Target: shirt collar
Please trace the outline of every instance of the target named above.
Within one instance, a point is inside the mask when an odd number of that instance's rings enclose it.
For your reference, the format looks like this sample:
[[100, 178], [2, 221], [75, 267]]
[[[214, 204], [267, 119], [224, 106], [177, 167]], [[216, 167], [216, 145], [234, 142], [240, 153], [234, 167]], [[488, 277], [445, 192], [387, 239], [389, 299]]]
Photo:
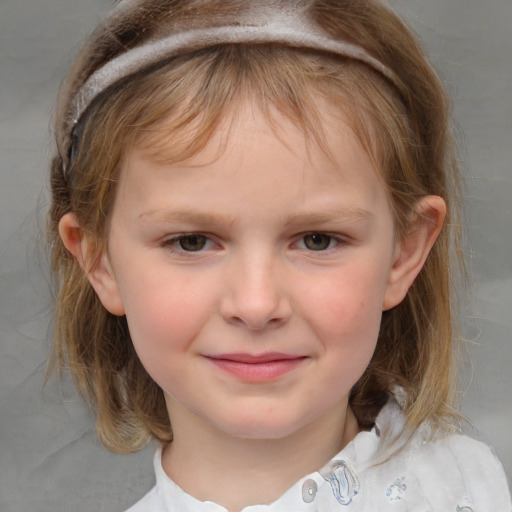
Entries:
[[[383, 444], [400, 432], [403, 426], [403, 416], [401, 410], [394, 401], [390, 401], [381, 411], [372, 430], [360, 432], [347, 446], [320, 469], [300, 479], [279, 498], [271, 504], [246, 506], [241, 512], [290, 512], [290, 510], [308, 512], [317, 512], [338, 503], [344, 505], [349, 504], [358, 493], [360, 484], [358, 475], [370, 466], [375, 464], [377, 453]], [[161, 461], [162, 451], [161, 446], [155, 454], [154, 463], [156, 478], [156, 487], [159, 510], [167, 512], [228, 512], [226, 508], [210, 501], [200, 501], [188, 494], [169, 478], [163, 469]]]

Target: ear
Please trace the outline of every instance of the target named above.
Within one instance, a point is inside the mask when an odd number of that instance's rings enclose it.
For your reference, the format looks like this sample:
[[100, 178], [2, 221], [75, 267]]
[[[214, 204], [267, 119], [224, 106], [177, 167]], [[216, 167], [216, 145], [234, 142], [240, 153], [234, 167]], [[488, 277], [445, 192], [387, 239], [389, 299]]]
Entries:
[[405, 297], [414, 280], [422, 268], [428, 256], [442, 229], [446, 215], [446, 203], [440, 196], [424, 196], [417, 204], [412, 215], [410, 230], [397, 242], [393, 264], [390, 273], [387, 287], [383, 302], [383, 310], [388, 310], [399, 304]]
[[103, 305], [109, 312], [120, 317], [125, 314], [124, 307], [117, 283], [117, 281], [109, 260], [106, 248], [102, 248], [97, 254], [92, 254], [91, 247], [94, 245], [90, 235], [81, 227], [75, 214], [73, 213], [68, 213], [63, 216], [59, 222], [59, 233], [64, 245], [67, 249], [75, 258], [90, 282]]

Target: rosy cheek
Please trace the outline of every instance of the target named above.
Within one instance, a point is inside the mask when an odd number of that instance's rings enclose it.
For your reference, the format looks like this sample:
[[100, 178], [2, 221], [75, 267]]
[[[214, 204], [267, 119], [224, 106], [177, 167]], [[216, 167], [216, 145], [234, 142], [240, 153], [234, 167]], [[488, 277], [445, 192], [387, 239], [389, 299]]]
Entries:
[[[151, 346], [155, 351], [160, 353], [171, 352], [192, 342], [205, 321], [205, 315], [212, 309], [208, 302], [211, 298], [206, 287], [198, 288], [192, 287], [189, 279], [180, 279], [176, 278], [172, 279], [162, 280], [140, 287], [139, 293], [134, 295], [127, 306], [127, 317], [136, 350], [149, 351]], [[145, 356], [142, 352], [140, 356], [142, 360]]]
[[315, 313], [315, 324], [324, 331], [328, 337], [343, 337], [349, 342], [354, 336], [371, 338], [376, 337], [380, 322], [380, 309], [378, 297], [375, 297], [376, 290], [367, 284], [373, 282], [368, 275], [361, 275], [356, 272], [350, 276], [344, 275], [337, 279], [326, 280], [323, 285], [315, 288], [315, 292], [311, 299], [311, 314]]

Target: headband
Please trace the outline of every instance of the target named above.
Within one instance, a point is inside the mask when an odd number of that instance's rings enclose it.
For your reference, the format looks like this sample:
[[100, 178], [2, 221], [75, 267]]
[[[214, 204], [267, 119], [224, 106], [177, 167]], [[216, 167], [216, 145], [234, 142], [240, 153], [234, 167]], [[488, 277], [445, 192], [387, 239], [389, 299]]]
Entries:
[[[393, 83], [398, 83], [395, 74], [387, 67], [361, 47], [346, 41], [332, 38], [304, 15], [305, 7], [299, 8], [301, 2], [288, 2], [286, 6], [264, 1], [252, 2], [249, 13], [243, 13], [228, 25], [185, 30], [155, 38], [127, 51], [107, 63], [92, 74], [79, 90], [71, 103], [68, 133], [71, 133], [85, 111], [100, 94], [113, 85], [147, 68], [181, 53], [205, 48], [220, 44], [261, 43], [274, 43], [283, 44], [293, 47], [320, 50], [363, 62], [383, 75]], [[107, 19], [106, 23], [113, 21], [124, 11], [135, 8], [138, 0], [125, 0], [120, 2]]]

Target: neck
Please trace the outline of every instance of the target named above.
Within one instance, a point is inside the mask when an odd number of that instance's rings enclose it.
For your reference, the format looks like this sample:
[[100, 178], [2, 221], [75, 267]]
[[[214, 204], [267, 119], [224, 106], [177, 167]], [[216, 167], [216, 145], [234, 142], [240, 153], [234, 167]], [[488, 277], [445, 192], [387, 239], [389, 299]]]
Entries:
[[331, 410], [324, 417], [284, 438], [274, 439], [250, 439], [235, 437], [217, 430], [204, 422], [173, 421], [174, 440], [164, 451], [162, 462], [164, 470], [172, 480], [186, 492], [201, 501], [209, 500], [219, 504], [231, 511], [238, 511], [249, 505], [272, 503], [298, 480], [304, 476], [319, 469], [355, 437], [359, 430], [356, 419], [347, 404], [342, 408]]

